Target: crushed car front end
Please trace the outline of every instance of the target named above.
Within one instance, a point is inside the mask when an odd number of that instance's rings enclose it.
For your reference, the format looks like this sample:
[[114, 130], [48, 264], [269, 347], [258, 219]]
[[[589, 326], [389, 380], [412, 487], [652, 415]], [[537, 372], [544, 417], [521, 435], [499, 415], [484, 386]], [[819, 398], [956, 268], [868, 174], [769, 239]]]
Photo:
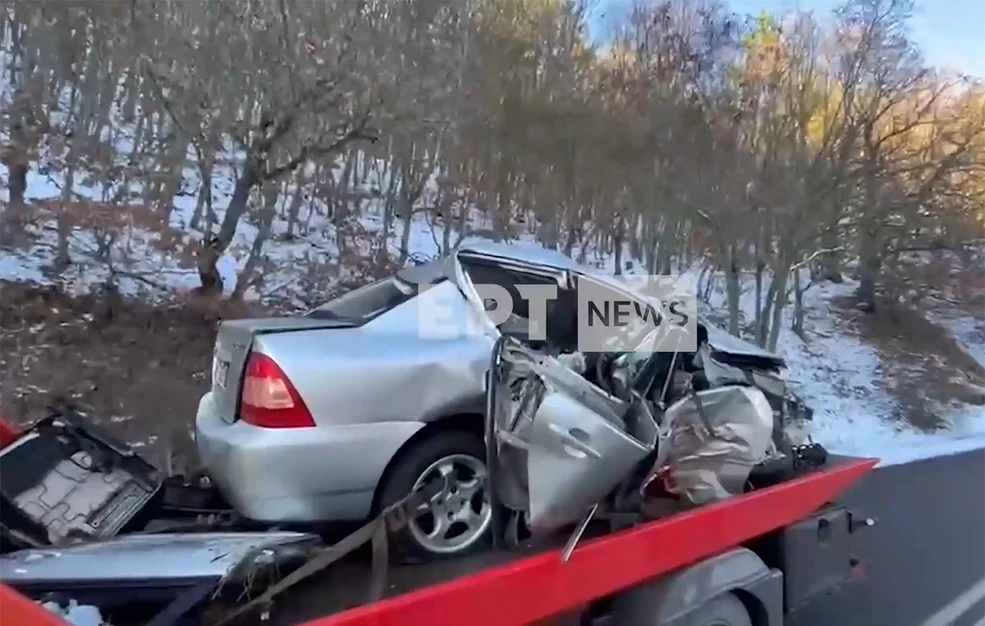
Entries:
[[601, 509], [624, 514], [654, 494], [677, 503], [675, 508], [704, 505], [788, 479], [805, 466], [821, 464], [826, 459], [822, 448], [809, 443], [807, 432], [810, 415], [789, 392], [780, 375], [782, 359], [743, 342], [725, 341], [703, 328], [697, 350], [691, 352], [617, 353], [579, 355], [587, 367], [569, 367], [580, 359], [549, 356], [505, 337], [498, 343], [491, 369], [488, 432], [498, 503], [513, 513], [511, 527], [517, 525], [533, 535], [551, 533]]

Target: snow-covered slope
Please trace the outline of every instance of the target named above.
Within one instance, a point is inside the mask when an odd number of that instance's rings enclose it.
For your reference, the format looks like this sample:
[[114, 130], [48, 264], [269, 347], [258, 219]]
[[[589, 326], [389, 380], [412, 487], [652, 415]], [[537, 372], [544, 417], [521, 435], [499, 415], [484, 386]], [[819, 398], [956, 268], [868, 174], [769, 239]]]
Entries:
[[967, 405], [947, 412], [949, 427], [932, 432], [923, 432], [897, 419], [897, 401], [879, 383], [883, 363], [877, 351], [861, 338], [840, 326], [841, 318], [831, 310], [832, 299], [851, 294], [856, 285], [847, 280], [844, 284], [823, 284], [807, 292], [806, 298], [805, 341], [789, 330], [782, 332], [779, 349], [789, 364], [789, 376], [798, 386], [802, 395], [816, 411], [814, 429], [815, 437], [832, 450], [849, 455], [877, 455], [887, 465], [985, 446], [985, 407]]

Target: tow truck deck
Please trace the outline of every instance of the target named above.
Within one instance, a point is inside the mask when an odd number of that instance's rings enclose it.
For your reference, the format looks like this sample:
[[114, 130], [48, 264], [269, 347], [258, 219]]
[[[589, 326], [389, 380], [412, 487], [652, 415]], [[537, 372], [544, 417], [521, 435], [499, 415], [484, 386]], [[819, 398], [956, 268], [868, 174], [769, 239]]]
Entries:
[[[798, 477], [725, 500], [612, 532], [603, 525], [590, 528], [565, 561], [558, 541], [495, 549], [473, 556], [426, 564], [388, 567], [381, 600], [369, 601], [374, 574], [364, 551], [357, 551], [318, 571], [251, 610], [196, 623], [326, 626], [462, 626], [497, 626], [546, 623], [593, 624], [605, 619], [617, 624], [675, 625], [718, 597], [740, 598], [754, 626], [777, 626], [820, 594], [853, 578], [850, 535], [859, 524], [852, 513], [834, 503], [838, 496], [877, 465], [875, 459], [829, 458], [825, 465]], [[0, 585], [0, 619], [5, 624], [43, 625], [63, 623], [35, 602], [27, 602], [7, 585]]]
[[[364, 604], [371, 572], [364, 559], [351, 559], [338, 564], [278, 599], [266, 623], [277, 625], [332, 626], [365, 626], [385, 624], [412, 626], [532, 624], [577, 612], [582, 620], [598, 613], [598, 600], [744, 546], [754, 550], [774, 575], [780, 571], [802, 589], [787, 589], [784, 611], [790, 612], [815, 593], [804, 588], [802, 570], [814, 568], [821, 578], [841, 575], [840, 583], [851, 575], [850, 558], [836, 564], [821, 560], [790, 562], [790, 558], [811, 559], [804, 551], [817, 550], [830, 553], [852, 531], [850, 514], [830, 502], [874, 467], [876, 459], [831, 459], [828, 466], [804, 476], [741, 496], [609, 534], [604, 532], [580, 542], [567, 561], [562, 561], [562, 546], [557, 542], [491, 551], [474, 556], [427, 564], [390, 567], [385, 599]], [[818, 530], [833, 522], [845, 521], [845, 528], [832, 528], [830, 537], [818, 537]], [[786, 555], [778, 544], [787, 545]]]

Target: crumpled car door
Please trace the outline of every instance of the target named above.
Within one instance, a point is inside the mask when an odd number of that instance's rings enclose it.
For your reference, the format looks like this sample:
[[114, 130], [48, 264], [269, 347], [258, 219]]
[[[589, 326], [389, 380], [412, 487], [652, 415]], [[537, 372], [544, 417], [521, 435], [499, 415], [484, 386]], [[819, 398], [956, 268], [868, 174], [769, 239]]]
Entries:
[[524, 512], [532, 535], [545, 534], [583, 518], [590, 508], [605, 499], [656, 447], [659, 433], [656, 423], [648, 413], [626, 422], [631, 405], [606, 393], [554, 359], [531, 350], [505, 337], [490, 389], [497, 446], [497, 495], [508, 508]]

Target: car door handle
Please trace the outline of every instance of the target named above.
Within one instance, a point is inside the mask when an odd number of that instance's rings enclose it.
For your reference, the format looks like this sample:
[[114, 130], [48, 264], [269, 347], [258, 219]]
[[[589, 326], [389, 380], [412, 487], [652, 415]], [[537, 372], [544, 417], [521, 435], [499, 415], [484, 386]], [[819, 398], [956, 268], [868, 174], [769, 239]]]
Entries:
[[[568, 452], [575, 451], [598, 460], [602, 455], [590, 445], [590, 436], [584, 430], [577, 428], [566, 429], [554, 423], [550, 423], [548, 427], [559, 439]], [[578, 456], [573, 453], [572, 456]]]

